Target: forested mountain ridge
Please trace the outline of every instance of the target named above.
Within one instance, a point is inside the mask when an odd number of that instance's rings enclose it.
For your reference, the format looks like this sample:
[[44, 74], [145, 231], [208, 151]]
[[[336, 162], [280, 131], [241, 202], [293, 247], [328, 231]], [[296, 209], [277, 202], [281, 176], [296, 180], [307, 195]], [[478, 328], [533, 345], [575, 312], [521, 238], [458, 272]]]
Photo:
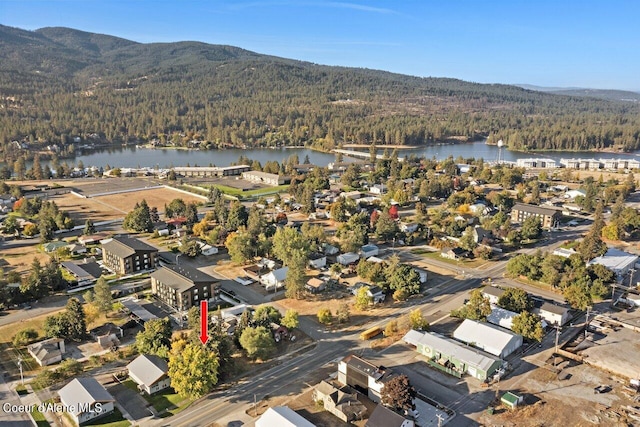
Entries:
[[13, 139], [68, 144], [72, 136], [96, 133], [108, 142], [145, 141], [155, 137], [182, 146], [199, 139], [205, 147], [308, 144], [328, 150], [343, 142], [386, 144], [422, 144], [452, 139], [471, 139], [488, 136], [491, 142], [501, 138], [513, 149], [611, 149], [630, 150], [640, 148], [640, 107], [632, 103], [619, 103], [587, 98], [555, 95], [523, 89], [515, 86], [478, 84], [447, 78], [422, 78], [366, 69], [326, 66], [263, 55], [234, 47], [192, 42], [143, 44], [115, 37], [62, 28], [45, 28], [31, 32], [0, 25], [0, 140], [4, 158], [8, 160], [22, 154], [9, 143]]

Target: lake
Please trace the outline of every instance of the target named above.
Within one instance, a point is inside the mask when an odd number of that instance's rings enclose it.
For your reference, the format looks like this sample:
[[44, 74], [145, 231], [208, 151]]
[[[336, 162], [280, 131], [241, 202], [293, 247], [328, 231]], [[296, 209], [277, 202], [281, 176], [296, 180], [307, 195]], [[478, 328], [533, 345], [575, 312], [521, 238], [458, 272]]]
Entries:
[[[245, 150], [241, 149], [209, 150], [186, 150], [139, 148], [133, 147], [121, 147], [78, 153], [74, 159], [61, 160], [61, 162], [76, 163], [82, 161], [85, 167], [91, 166], [132, 167], [150, 167], [167, 168], [173, 166], [210, 166], [227, 166], [237, 161], [242, 154], [253, 160], [257, 160], [263, 165], [268, 161], [276, 161], [281, 162], [296, 153], [301, 164], [307, 155], [311, 163], [320, 166], [325, 166], [329, 163], [335, 161], [335, 155], [326, 153], [317, 152], [307, 148], [284, 148], [276, 149], [258, 148]], [[495, 161], [498, 157], [498, 146], [486, 145], [484, 141], [470, 143], [431, 145], [409, 150], [398, 150], [401, 156], [412, 154], [429, 158], [444, 159], [450, 156], [467, 158], [471, 157], [482, 158], [488, 161]], [[505, 161], [515, 161], [521, 158], [551, 158], [557, 160], [561, 158], [613, 158], [634, 157], [639, 156], [638, 152], [629, 153], [571, 152], [547, 152], [527, 153], [510, 151], [503, 148], [501, 158]]]

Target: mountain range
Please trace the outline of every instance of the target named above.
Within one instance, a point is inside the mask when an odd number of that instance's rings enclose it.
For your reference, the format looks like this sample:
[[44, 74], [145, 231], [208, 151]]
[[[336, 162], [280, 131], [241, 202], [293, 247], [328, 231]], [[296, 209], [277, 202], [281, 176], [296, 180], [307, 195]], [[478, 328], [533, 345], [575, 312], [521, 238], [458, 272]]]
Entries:
[[423, 78], [360, 68], [334, 67], [259, 54], [236, 47], [190, 41], [171, 43], [139, 43], [117, 37], [58, 27], [29, 31], [0, 25], [0, 153], [7, 160], [20, 155], [8, 144], [12, 139], [68, 144], [72, 136], [98, 134], [104, 142], [118, 143], [159, 138], [181, 146], [196, 138], [209, 148], [225, 146], [309, 145], [327, 151], [344, 142], [376, 144], [416, 144], [489, 138], [490, 143], [502, 138], [510, 148], [521, 150], [576, 150], [599, 149], [630, 150], [640, 148], [640, 106], [635, 102], [616, 102], [617, 98], [637, 100], [625, 91], [587, 92], [581, 89], [546, 92], [509, 85], [472, 83], [450, 78]]

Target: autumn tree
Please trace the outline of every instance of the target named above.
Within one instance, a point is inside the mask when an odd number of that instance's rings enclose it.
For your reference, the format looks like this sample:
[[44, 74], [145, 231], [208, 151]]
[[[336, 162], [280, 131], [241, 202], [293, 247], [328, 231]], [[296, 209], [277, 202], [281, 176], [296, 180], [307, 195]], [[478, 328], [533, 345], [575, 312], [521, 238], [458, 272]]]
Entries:
[[195, 399], [203, 396], [209, 392], [218, 382], [220, 364], [218, 354], [199, 344], [187, 342], [186, 340], [181, 339], [173, 342], [169, 356], [168, 366], [169, 368], [168, 375], [171, 380], [171, 387], [182, 397]]
[[412, 310], [409, 314], [409, 322], [412, 329], [419, 331], [428, 331], [430, 326], [428, 322], [419, 308]]
[[293, 329], [297, 328], [299, 324], [298, 313], [297, 311], [290, 309], [288, 309], [281, 321], [282, 326], [284, 326], [290, 330]]
[[369, 289], [367, 286], [363, 286], [357, 290], [354, 305], [357, 309], [363, 311], [368, 309], [373, 302], [373, 298], [369, 294]]
[[399, 413], [403, 413], [416, 408], [413, 402], [417, 395], [417, 393], [406, 375], [400, 375], [392, 376], [389, 380], [385, 382], [381, 392], [381, 401], [383, 405]]
[[333, 319], [332, 311], [328, 308], [320, 308], [317, 313], [317, 317], [319, 322], [326, 325], [331, 323]]

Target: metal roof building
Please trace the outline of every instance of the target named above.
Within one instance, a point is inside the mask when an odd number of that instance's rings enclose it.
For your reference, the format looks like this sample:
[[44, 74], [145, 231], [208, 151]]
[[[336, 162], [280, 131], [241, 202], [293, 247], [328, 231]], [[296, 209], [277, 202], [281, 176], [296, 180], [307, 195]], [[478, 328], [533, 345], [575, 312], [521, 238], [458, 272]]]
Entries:
[[461, 325], [454, 331], [453, 336], [456, 339], [499, 357], [504, 358], [518, 349], [522, 346], [523, 340], [522, 336], [508, 331], [495, 325], [490, 324], [467, 319], [465, 319]]
[[427, 363], [433, 367], [460, 378], [466, 373], [482, 381], [490, 377], [500, 368], [502, 361], [498, 358], [478, 350], [473, 349], [469, 347], [435, 333], [424, 333], [412, 330], [403, 337], [404, 341], [415, 346], [417, 351], [428, 358]]
[[615, 273], [618, 280], [621, 281], [627, 272], [634, 267], [639, 257], [636, 255], [613, 248], [609, 248], [605, 254], [590, 261], [587, 265], [599, 264], [608, 268]]

